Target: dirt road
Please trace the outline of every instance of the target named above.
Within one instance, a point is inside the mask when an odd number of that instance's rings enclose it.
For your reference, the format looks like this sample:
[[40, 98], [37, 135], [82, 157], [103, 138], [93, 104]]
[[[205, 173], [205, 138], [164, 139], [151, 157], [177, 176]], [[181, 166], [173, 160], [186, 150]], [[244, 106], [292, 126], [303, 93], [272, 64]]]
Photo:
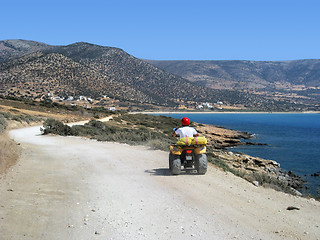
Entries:
[[[141, 146], [135, 147], [113, 143], [100, 142], [76, 137], [40, 136], [39, 127], [33, 127], [10, 131], [11, 136], [22, 146], [22, 154], [17, 165], [5, 176], [0, 179], [0, 240], [43, 239], [47, 240], [78, 239], [214, 239], [320, 239], [320, 202], [287, 195], [276, 191], [255, 186], [239, 178], [210, 166], [206, 175], [183, 174], [179, 176], [170, 176], [167, 167], [168, 152], [154, 151]], [[296, 206], [299, 210], [286, 210], [288, 206]]]

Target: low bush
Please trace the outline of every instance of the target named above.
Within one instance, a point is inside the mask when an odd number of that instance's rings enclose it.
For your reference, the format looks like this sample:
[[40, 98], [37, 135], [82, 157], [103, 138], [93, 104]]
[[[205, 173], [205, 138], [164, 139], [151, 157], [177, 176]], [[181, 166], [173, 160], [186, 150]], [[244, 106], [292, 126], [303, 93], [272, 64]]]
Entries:
[[[0, 112], [0, 117], [2, 116], [4, 118], [8, 120], [12, 120], [20, 122], [26, 122], [28, 123], [33, 122], [37, 122], [41, 120], [40, 118], [26, 114], [12, 114], [8, 112]], [[15, 112], [17, 111], [12, 111]]]
[[42, 130], [43, 134], [48, 134], [50, 133], [65, 136], [73, 135], [74, 136], [83, 136], [98, 140], [99, 141], [112, 141], [134, 145], [142, 144], [150, 146], [157, 149], [168, 150], [170, 143], [170, 139], [165, 133], [157, 132], [153, 130], [146, 127], [141, 126], [137, 128], [117, 127], [110, 125], [112, 124], [105, 123], [99, 122], [101, 121], [92, 120], [84, 125], [77, 125], [70, 127], [66, 125], [59, 121], [53, 119], [49, 119], [44, 122]]
[[208, 157], [208, 161], [212, 163], [224, 171], [227, 171], [248, 181], [252, 183], [252, 182], [257, 181], [261, 185], [265, 187], [271, 188], [275, 190], [284, 192], [289, 193], [295, 195], [295, 191], [289, 186], [287, 182], [283, 181], [280, 180], [274, 177], [269, 176], [267, 173], [259, 172], [252, 173], [248, 173], [231, 168], [223, 159], [221, 159], [211, 152], [206, 153]]
[[114, 120], [119, 122], [120, 121], [125, 121], [131, 124], [132, 125], [139, 126], [143, 126], [149, 128], [155, 129], [162, 132], [166, 134], [171, 134], [174, 127], [178, 127], [181, 125], [180, 120], [171, 117], [163, 116], [157, 116], [142, 114], [122, 114], [122, 115], [118, 117], [114, 117]]
[[241, 171], [232, 168], [222, 159], [221, 159], [214, 154], [214, 153], [209, 150], [207, 153], [208, 162], [210, 162], [218, 167], [224, 171], [226, 171], [230, 172], [235, 175], [240, 177], [244, 177], [245, 173]]
[[157, 150], [168, 151], [171, 143], [171, 141], [167, 139], [168, 140], [162, 139], [163, 140], [157, 139], [152, 139], [147, 142], [147, 146], [148, 146], [152, 149]]
[[259, 182], [260, 185], [267, 187], [272, 188], [279, 191], [279, 190], [288, 193], [295, 195], [295, 191], [289, 186], [287, 182], [283, 181], [280, 180], [274, 177], [272, 177], [265, 173], [259, 172], [261, 173], [256, 172], [248, 175], [254, 179], [254, 180]]
[[61, 122], [57, 120], [53, 119], [48, 119], [44, 122], [43, 127], [42, 129], [41, 127], [41, 132], [42, 130], [43, 134], [48, 134], [53, 133], [51, 134], [56, 134], [64, 136], [72, 135], [71, 131], [71, 127], [67, 125], [65, 125]]
[[1, 114], [0, 117], [0, 133], [3, 133], [7, 126], [7, 122], [3, 116]]

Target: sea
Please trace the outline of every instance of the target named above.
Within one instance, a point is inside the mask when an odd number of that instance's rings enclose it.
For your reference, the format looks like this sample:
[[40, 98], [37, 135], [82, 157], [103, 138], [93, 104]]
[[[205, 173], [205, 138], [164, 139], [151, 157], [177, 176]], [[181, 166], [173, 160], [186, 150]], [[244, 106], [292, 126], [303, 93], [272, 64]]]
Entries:
[[253, 135], [253, 138], [245, 141], [263, 143], [268, 145], [250, 145], [234, 147], [229, 151], [238, 152], [242, 152], [252, 156], [273, 160], [280, 163], [282, 169], [289, 171], [289, 170], [302, 177], [306, 182], [302, 191], [305, 193], [317, 196], [320, 195], [320, 176], [310, 176], [316, 173], [320, 174], [320, 114], [316, 113], [196, 113], [189, 113], [185, 114], [177, 113], [171, 113], [169, 114], [156, 114], [161, 115], [169, 116], [180, 119], [186, 116], [192, 121], [200, 123], [216, 125], [231, 129], [247, 132]]

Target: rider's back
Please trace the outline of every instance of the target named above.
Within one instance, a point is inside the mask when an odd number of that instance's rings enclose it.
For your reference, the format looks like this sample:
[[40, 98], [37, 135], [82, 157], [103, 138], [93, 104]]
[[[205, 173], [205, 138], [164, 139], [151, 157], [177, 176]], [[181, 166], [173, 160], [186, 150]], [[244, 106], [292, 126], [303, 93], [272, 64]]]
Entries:
[[175, 132], [178, 136], [179, 134], [179, 137], [180, 139], [186, 137], [192, 137], [197, 134], [197, 132], [194, 128], [187, 126], [183, 126], [185, 127], [182, 127], [176, 130]]

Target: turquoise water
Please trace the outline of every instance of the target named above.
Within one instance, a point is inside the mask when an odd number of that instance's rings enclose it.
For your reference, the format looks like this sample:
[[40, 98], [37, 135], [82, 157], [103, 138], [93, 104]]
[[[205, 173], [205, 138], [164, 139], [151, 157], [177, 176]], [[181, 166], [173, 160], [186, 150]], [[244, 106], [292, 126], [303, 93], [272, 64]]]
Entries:
[[164, 114], [170, 116], [177, 118], [181, 118], [185, 116], [189, 117], [191, 121], [222, 126], [231, 129], [245, 131], [255, 135], [255, 139], [250, 139], [249, 141], [269, 144], [266, 146], [242, 146], [234, 148], [232, 150], [267, 159], [271, 159], [276, 161], [280, 164], [282, 168], [288, 171], [290, 170], [299, 175], [309, 182], [305, 186], [309, 188], [310, 193], [317, 194], [317, 189], [320, 189], [320, 177], [312, 177], [311, 174], [320, 171], [320, 114], [278, 114], [274, 113], [258, 114], [234, 114], [228, 113], [226, 114]]

